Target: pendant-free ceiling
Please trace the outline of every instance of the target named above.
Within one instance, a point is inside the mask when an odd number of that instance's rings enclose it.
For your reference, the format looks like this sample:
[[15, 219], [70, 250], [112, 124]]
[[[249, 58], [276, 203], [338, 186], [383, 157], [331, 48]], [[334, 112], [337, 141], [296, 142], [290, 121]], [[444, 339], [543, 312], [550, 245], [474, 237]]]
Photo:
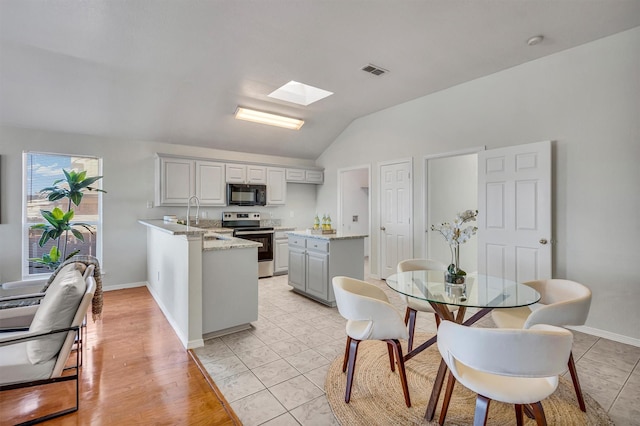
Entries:
[[235, 118], [237, 119], [249, 121], [257, 123], [280, 127], [295, 130], [299, 130], [304, 123], [304, 120], [282, 116], [280, 115], [259, 111], [241, 107], [237, 107], [235, 114]]

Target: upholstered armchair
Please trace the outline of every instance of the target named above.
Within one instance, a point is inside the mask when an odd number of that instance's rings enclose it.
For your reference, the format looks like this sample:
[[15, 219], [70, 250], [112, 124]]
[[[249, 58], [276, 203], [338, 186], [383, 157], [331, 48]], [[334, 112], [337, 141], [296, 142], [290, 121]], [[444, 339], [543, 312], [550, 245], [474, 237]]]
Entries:
[[60, 269], [36, 308], [28, 330], [0, 334], [0, 392], [6, 392], [16, 389], [35, 386], [40, 386], [63, 381], [75, 380], [75, 406], [34, 419], [29, 419], [27, 424], [37, 423], [77, 411], [79, 403], [78, 385], [80, 370], [80, 348], [76, 347], [74, 364], [67, 368], [69, 358], [79, 338], [79, 331], [96, 290], [96, 284], [92, 274], [93, 266], [84, 276], [73, 263]]

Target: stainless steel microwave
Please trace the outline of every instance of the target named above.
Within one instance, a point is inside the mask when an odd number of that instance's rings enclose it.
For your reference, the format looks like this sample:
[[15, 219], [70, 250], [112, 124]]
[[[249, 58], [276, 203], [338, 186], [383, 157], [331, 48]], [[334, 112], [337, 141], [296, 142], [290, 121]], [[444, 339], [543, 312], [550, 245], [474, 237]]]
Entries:
[[246, 184], [237, 184], [229, 183], [227, 186], [227, 205], [250, 206], [266, 206], [266, 185]]

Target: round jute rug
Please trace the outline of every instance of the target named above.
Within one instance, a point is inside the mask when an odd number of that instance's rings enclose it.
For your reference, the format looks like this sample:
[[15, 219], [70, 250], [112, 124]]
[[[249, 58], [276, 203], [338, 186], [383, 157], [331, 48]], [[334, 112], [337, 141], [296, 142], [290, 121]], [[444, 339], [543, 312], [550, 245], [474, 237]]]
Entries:
[[[325, 385], [326, 395], [334, 415], [342, 425], [403, 425], [436, 424], [442, 404], [446, 381], [436, 411], [433, 422], [429, 423], [424, 420], [426, 409], [441, 357], [435, 344], [405, 364], [412, 407], [407, 408], [404, 401], [398, 372], [392, 373], [390, 369], [386, 343], [376, 341], [364, 341], [359, 344], [351, 398], [349, 405], [344, 402], [346, 383], [346, 373], [342, 372], [342, 355], [336, 358], [330, 366], [327, 375]], [[548, 425], [613, 425], [607, 414], [597, 402], [587, 394], [584, 394], [587, 412], [583, 412], [579, 409], [571, 381], [561, 377], [561, 382], [555, 393], [542, 402]], [[463, 387], [460, 383], [456, 383], [444, 425], [473, 425], [476, 394]], [[515, 413], [512, 405], [491, 401], [487, 425], [498, 425], [503, 426], [515, 424]], [[430, 335], [416, 333], [416, 342], [424, 342]], [[525, 417], [524, 425], [534, 425], [535, 421]], [[406, 347], [403, 343], [403, 350], [406, 354]]]

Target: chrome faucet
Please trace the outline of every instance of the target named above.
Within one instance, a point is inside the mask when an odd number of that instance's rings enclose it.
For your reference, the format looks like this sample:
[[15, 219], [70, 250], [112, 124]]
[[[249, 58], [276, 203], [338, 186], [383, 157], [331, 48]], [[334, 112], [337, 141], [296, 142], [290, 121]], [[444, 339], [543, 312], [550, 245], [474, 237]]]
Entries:
[[186, 222], [187, 226], [190, 226], [190, 214], [191, 200], [193, 199], [195, 200], [196, 208], [195, 225], [199, 225], [199, 212], [200, 202], [198, 197], [194, 195], [190, 197], [188, 201], [187, 212], [187, 220]]

